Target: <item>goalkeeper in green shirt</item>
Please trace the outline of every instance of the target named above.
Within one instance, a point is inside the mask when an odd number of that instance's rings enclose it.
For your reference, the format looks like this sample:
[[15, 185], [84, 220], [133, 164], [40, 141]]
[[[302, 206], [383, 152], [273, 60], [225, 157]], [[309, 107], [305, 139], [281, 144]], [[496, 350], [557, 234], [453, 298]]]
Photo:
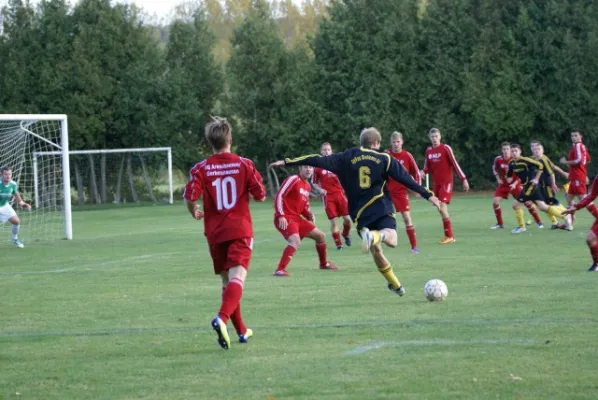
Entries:
[[23, 248], [24, 244], [18, 239], [20, 224], [19, 218], [9, 202], [14, 196], [19, 206], [24, 206], [31, 210], [31, 205], [24, 202], [18, 192], [18, 186], [16, 182], [12, 180], [12, 169], [8, 167], [4, 167], [0, 170], [2, 177], [2, 182], [0, 185], [0, 220], [2, 224], [9, 222], [12, 224], [11, 230], [12, 232], [12, 242], [19, 248]]

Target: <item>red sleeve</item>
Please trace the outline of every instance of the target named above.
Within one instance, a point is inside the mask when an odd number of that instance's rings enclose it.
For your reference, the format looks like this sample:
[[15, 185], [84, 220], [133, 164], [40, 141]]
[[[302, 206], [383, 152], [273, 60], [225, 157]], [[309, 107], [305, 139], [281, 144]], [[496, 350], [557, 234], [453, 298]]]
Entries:
[[312, 184], [316, 184], [321, 186], [321, 171], [323, 171], [319, 168], [315, 168], [314, 170], [312, 182], [314, 183]]
[[575, 205], [575, 210], [579, 210], [588, 206], [591, 202], [595, 200], [598, 195], [598, 175], [594, 180], [591, 186], [590, 191], [579, 203]]
[[245, 164], [248, 170], [248, 185], [249, 191], [253, 198], [257, 201], [261, 201], [265, 200], [266, 195], [266, 191], [261, 174], [259, 172], [255, 167], [254, 163], [250, 160], [241, 158], [244, 164]]
[[428, 153], [426, 149], [424, 160], [424, 164], [423, 171], [424, 174], [428, 174], [428, 168], [427, 157]]
[[499, 166], [497, 165], [498, 163], [499, 158], [497, 157], [496, 157], [493, 164], [493, 174], [496, 178], [497, 177], [499, 176], [498, 172]]
[[313, 216], [313, 214], [310, 208], [310, 204], [309, 201], [307, 201], [303, 210], [301, 213], [302, 216], [308, 220], [312, 220]]
[[295, 175], [290, 177], [285, 181], [277, 194], [275, 202], [276, 202], [275, 207], [275, 213], [276, 217], [285, 216], [284, 211], [284, 204], [286, 200], [286, 196], [293, 190], [293, 188], [298, 181], [298, 177]]
[[421, 185], [421, 181], [422, 179], [416, 162], [411, 153], [407, 152], [409, 165], [410, 174], [417, 183], [417, 184]]
[[183, 197], [187, 200], [194, 202], [198, 200], [202, 194], [203, 190], [203, 181], [201, 173], [201, 168], [205, 163], [205, 161], [197, 164], [191, 169], [190, 174], [190, 181], [186, 184]]
[[464, 174], [456, 160], [453, 152], [451, 147], [449, 145], [445, 145], [446, 153], [456, 173], [461, 180], [465, 180], [466, 178], [465, 174]]
[[570, 161], [570, 165], [576, 165], [581, 163], [582, 159], [582, 154], [581, 143], [575, 143], [573, 146], [574, 154], [574, 158]]

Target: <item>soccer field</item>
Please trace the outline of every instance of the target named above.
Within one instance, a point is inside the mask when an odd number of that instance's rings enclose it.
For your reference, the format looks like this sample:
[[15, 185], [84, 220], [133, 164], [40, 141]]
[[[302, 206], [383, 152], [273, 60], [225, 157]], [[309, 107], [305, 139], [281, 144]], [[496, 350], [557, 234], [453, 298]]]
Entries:
[[[271, 276], [286, 243], [272, 225], [272, 203], [254, 204], [255, 248], [242, 302], [246, 324], [256, 332], [248, 345], [235, 342], [229, 351], [221, 350], [209, 323], [219, 308], [220, 280], [213, 273], [201, 222], [193, 221], [182, 204], [73, 212], [75, 240], [39, 244], [27, 242], [27, 231], [21, 232], [27, 248], [20, 250], [8, 242], [9, 229], [2, 230], [0, 280], [0, 399], [428, 399], [453, 398], [488, 399], [598, 399], [596, 328], [597, 274], [585, 272], [591, 262], [584, 239], [592, 220], [588, 211], [579, 211], [574, 232], [541, 230], [532, 225], [524, 235], [510, 234], [515, 219], [508, 202], [503, 202], [503, 214], [509, 230], [489, 231], [495, 222], [490, 196], [455, 197], [450, 208], [457, 244], [438, 246], [443, 232], [439, 214], [423, 200], [411, 201], [421, 254], [411, 255], [402, 222], [399, 226], [399, 248], [385, 250], [408, 293], [401, 298], [390, 292], [368, 256], [360, 254], [356, 233], [352, 247], [336, 252], [322, 207], [314, 202], [319, 227], [327, 233], [330, 257], [342, 270], [320, 272], [313, 240], [306, 239], [289, 266], [290, 279]], [[423, 284], [430, 278], [444, 279], [450, 289], [447, 301], [430, 304], [423, 296]]]

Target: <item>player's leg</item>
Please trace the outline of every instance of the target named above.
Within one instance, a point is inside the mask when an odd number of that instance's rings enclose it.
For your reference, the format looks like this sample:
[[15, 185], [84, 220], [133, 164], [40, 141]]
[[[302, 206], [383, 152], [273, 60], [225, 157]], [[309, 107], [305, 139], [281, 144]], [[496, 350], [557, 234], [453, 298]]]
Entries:
[[396, 247], [397, 243], [396, 221], [393, 216], [389, 215], [381, 218], [368, 225], [370, 228], [363, 228], [360, 232], [362, 239], [362, 247], [364, 238], [370, 243], [369, 250], [372, 255], [377, 268], [386, 280], [388, 289], [396, 293], [401, 296], [405, 293], [405, 289], [401, 284], [394, 272], [390, 263], [386, 258], [383, 253], [381, 244], [383, 243], [390, 247]]
[[411, 252], [415, 254], [419, 253], [419, 250], [417, 248], [417, 239], [415, 229], [409, 211], [405, 211], [401, 213], [405, 226], [406, 233], [411, 247]]
[[444, 233], [445, 237], [441, 240], [440, 244], [445, 244], [454, 243], [455, 241], [452, 229], [452, 225], [449, 214], [448, 209], [448, 203], [442, 202], [441, 201], [439, 210], [442, 218]]
[[526, 231], [526, 226], [524, 218], [524, 215], [522, 207], [524, 204], [522, 201], [515, 199], [512, 206], [515, 213], [517, 225], [519, 225], [511, 231], [512, 233], [516, 234], [521, 233]]
[[212, 326], [218, 336], [218, 342], [222, 348], [226, 349], [230, 348], [230, 337], [228, 333], [227, 326], [228, 321], [239, 306], [243, 291], [243, 287], [247, 272], [245, 268], [239, 265], [230, 268], [226, 271], [221, 271], [221, 277], [224, 285], [226, 284], [223, 291], [221, 306], [217, 316], [212, 321]]
[[20, 230], [20, 221], [16, 213], [14, 215], [9, 218], [8, 217], [8, 222], [12, 223], [11, 224], [12, 242], [19, 248], [23, 248], [24, 244], [18, 239], [18, 235]]
[[350, 229], [351, 231], [351, 219], [349, 215], [348, 216], [348, 211], [346, 211], [346, 214], [342, 216], [343, 222], [343, 227], [342, 236], [347, 246], [351, 246]]
[[565, 222], [564, 229], [569, 231], [573, 230], [571, 215], [567, 215], [563, 217], [562, 213], [567, 209], [560, 204], [556, 205], [550, 205], [546, 203], [543, 199], [538, 199], [534, 202], [541, 210], [551, 217], [551, 220], [555, 219], [560, 218], [564, 218]]
[[588, 272], [598, 272], [598, 222], [594, 222], [593, 226], [588, 233], [586, 238], [586, 242], [590, 251], [592, 258], [592, 264], [588, 270]]
[[525, 201], [525, 206], [528, 210], [528, 211], [532, 216], [534, 220], [538, 227], [539, 228], [543, 228], [544, 226], [542, 222], [535, 206], [533, 202], [531, 201], [527, 201], [526, 203]]
[[502, 198], [501, 196], [495, 196], [493, 199], [493, 209], [495, 214], [496, 220], [496, 225], [493, 226], [489, 229], [503, 229], [504, 227], [504, 222], [502, 216], [502, 211], [500, 206], [500, 202]]
[[315, 241], [315, 245], [319, 260], [319, 269], [338, 270], [339, 268], [327, 259], [327, 247], [325, 239], [325, 234], [308, 221], [304, 221], [306, 222], [301, 224], [305, 227], [300, 227], [300, 232], [310, 230], [304, 235]]
[[332, 236], [335, 244], [337, 248], [337, 250], [341, 250], [343, 248], [342, 244], [341, 237], [336, 217], [333, 217], [329, 219]]
[[[282, 277], [286, 276], [290, 276], [286, 269], [295, 253], [299, 247], [301, 243], [301, 238], [298, 231], [298, 227], [293, 227], [287, 236], [286, 235], [287, 244], [279, 261], [277, 268], [272, 275]], [[289, 222], [289, 228], [291, 223]], [[287, 227], [287, 232], [289, 229]]]

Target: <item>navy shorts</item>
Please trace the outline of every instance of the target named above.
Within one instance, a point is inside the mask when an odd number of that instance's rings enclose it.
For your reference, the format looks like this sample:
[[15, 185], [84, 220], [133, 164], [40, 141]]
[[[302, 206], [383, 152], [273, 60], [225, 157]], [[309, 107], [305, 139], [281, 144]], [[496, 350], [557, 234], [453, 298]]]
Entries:
[[379, 218], [374, 220], [372, 219], [364, 221], [358, 221], [356, 227], [359, 233], [363, 228], [367, 228], [371, 231], [374, 230], [391, 229], [396, 230], [396, 220], [393, 215], [385, 215]]

